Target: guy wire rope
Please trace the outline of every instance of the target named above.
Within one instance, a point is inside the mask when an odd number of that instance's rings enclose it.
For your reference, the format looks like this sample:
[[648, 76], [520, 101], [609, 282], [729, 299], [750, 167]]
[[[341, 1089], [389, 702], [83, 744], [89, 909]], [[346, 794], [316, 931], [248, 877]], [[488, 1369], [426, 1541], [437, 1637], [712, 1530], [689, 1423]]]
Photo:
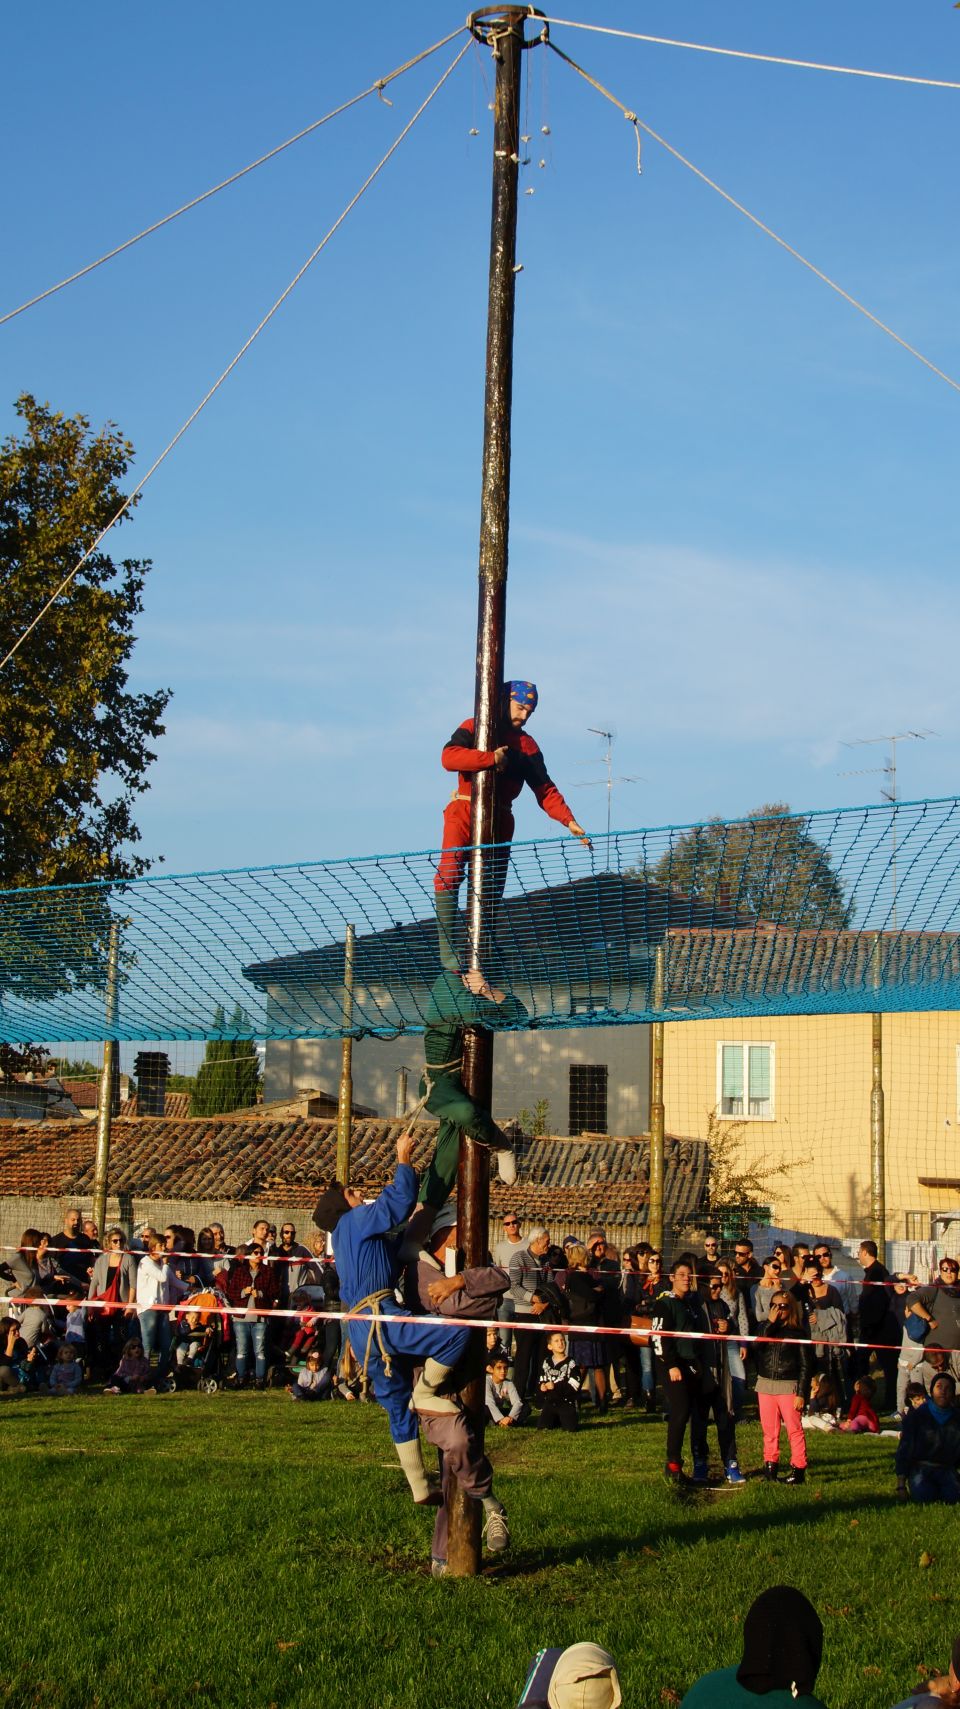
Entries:
[[960, 90], [960, 82], [887, 72], [741, 50], [636, 32], [608, 26], [546, 16], [543, 21], [548, 24], [657, 45], [681, 48], [714, 55], [783, 66], [935, 88]]
[[383, 93], [388, 85], [457, 37], [466, 26], [462, 26], [382, 77], [357, 94], [271, 149], [255, 160], [78, 270], [0, 316], [0, 326], [82, 278], [152, 234], [238, 181], [290, 147], [375, 93], [389, 105]]
[[917, 349], [786, 240], [686, 157], [662, 136], [639, 118], [637, 114], [553, 42], [549, 40], [544, 44], [606, 99], [617, 107], [638, 133], [638, 151], [640, 131], [651, 138], [760, 230], [769, 237], [897, 344], [956, 391], [960, 391], [960, 383]]
[[30, 623], [23, 631], [0, 662], [0, 671], [6, 666], [113, 527], [125, 513], [153, 475], [210, 401], [299, 282], [400, 145], [471, 47], [467, 41], [387, 151], [296, 274], [239, 350], [98, 535]]

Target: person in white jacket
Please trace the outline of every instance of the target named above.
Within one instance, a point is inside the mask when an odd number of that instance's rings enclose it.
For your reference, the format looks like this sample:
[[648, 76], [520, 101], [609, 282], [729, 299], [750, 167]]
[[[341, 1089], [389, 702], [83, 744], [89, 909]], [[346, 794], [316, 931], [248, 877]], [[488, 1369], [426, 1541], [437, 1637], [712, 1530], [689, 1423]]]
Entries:
[[188, 1291], [168, 1262], [163, 1240], [158, 1237], [149, 1240], [146, 1254], [140, 1261], [137, 1272], [136, 1301], [144, 1354], [149, 1359], [156, 1353], [158, 1362], [158, 1376], [165, 1377], [168, 1371], [172, 1336], [169, 1311], [161, 1308], [176, 1304]]

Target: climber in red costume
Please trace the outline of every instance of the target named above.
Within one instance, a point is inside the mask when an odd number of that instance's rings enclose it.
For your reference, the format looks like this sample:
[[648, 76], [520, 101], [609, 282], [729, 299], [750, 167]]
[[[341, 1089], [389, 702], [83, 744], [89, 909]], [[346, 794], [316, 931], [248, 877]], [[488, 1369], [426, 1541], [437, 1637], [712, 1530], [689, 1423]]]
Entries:
[[[509, 846], [515, 829], [512, 804], [526, 783], [531, 788], [541, 808], [590, 848], [589, 839], [549, 776], [539, 747], [524, 729], [539, 700], [534, 683], [513, 680], [504, 686], [504, 709], [498, 732], [498, 745], [492, 750], [479, 750], [475, 744], [473, 718], [463, 721], [443, 748], [441, 758], [444, 769], [457, 773], [457, 786], [444, 811], [442, 854], [434, 880], [441, 964], [450, 970], [459, 967], [454, 938], [458, 891], [462, 881], [471, 831], [471, 797], [473, 773], [493, 767], [499, 773], [495, 842]], [[506, 846], [491, 865], [492, 905], [498, 904], [506, 881], [509, 854]]]

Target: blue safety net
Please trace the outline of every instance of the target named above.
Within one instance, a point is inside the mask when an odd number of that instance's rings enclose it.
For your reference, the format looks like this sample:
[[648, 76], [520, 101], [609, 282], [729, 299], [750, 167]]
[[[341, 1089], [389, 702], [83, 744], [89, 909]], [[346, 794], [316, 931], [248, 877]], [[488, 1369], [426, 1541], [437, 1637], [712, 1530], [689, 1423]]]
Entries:
[[[502, 901], [487, 910], [483, 968], [490, 979], [522, 998], [534, 1027], [566, 1028], [709, 1017], [960, 1008], [960, 799], [950, 799], [622, 832], [596, 839], [590, 851], [568, 835], [512, 845]], [[432, 985], [440, 973], [434, 884], [438, 851], [143, 879], [126, 883], [0, 892], [0, 1038], [10, 1042], [95, 1039], [322, 1038], [422, 1032]], [[348, 924], [355, 928], [352, 1016], [347, 1022], [344, 949]], [[108, 994], [108, 947], [114, 922], [119, 933], [115, 1003]], [[464, 958], [465, 880], [452, 941]], [[502, 876], [506, 850], [484, 856]]]

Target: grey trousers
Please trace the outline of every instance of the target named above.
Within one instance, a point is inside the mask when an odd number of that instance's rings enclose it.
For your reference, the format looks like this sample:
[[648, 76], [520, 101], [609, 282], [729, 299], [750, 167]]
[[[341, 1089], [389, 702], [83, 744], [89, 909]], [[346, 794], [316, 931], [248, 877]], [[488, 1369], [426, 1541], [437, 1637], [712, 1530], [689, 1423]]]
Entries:
[[448, 1506], [454, 1486], [458, 1483], [470, 1497], [479, 1500], [491, 1493], [493, 1477], [492, 1467], [478, 1440], [477, 1433], [463, 1410], [455, 1414], [438, 1415], [418, 1414], [425, 1438], [439, 1451], [443, 1504], [438, 1508], [431, 1549], [433, 1558], [446, 1561], [448, 1546]]

